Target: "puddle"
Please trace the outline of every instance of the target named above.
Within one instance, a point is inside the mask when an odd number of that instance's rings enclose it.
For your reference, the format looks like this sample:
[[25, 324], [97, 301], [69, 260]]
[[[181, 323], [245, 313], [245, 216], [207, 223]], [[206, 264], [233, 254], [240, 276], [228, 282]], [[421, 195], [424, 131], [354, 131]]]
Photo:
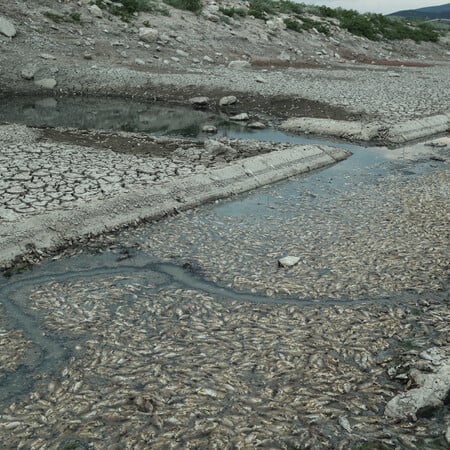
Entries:
[[[171, 135], [181, 135], [187, 137], [196, 137], [201, 135], [201, 128], [206, 124], [211, 124], [219, 127], [225, 125], [225, 119], [219, 115], [211, 113], [177, 105], [159, 105], [120, 99], [107, 99], [76, 97], [50, 98], [33, 97], [2, 98], [0, 113], [0, 122], [11, 122], [33, 126], [43, 126], [88, 129], [96, 129]], [[229, 123], [223, 130], [240, 129], [240, 126]]]

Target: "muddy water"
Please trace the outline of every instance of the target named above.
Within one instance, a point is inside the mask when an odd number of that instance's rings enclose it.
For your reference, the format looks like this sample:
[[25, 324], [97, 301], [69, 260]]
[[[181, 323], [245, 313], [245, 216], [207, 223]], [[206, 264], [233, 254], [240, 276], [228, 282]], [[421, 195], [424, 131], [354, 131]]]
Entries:
[[[166, 289], [185, 289], [204, 292], [218, 300], [274, 304], [299, 303], [305, 306], [318, 304], [317, 299], [286, 295], [279, 297], [237, 290], [212, 281], [209, 273], [205, 278], [200, 270], [190, 264], [184, 264], [176, 258], [174, 263], [170, 263], [170, 257], [164, 261], [150, 252], [128, 247], [131, 239], [138, 248], [154, 232], [151, 226], [139, 229], [134, 235], [118, 236], [113, 251], [107, 250], [94, 254], [83, 254], [77, 257], [45, 262], [28, 273], [19, 274], [1, 281], [0, 294], [6, 314], [11, 318], [10, 327], [20, 329], [33, 344], [22, 364], [17, 370], [0, 380], [0, 403], [4, 404], [32, 389], [32, 379], [41, 373], [53, 373], [66, 364], [79, 341], [60, 332], [56, 333], [42, 329], [40, 312], [29, 307], [28, 299], [33, 288], [56, 282], [63, 283], [78, 280], [94, 280], [117, 275], [126, 276], [129, 284], [135, 275], [140, 282], [144, 279], [153, 280], [155, 287], [152, 291], [155, 295]], [[306, 193], [313, 200], [322, 201], [332, 199], [336, 193], [351, 190], [359, 183], [377, 183], [385, 176], [394, 174], [405, 177], [428, 173], [437, 166], [428, 159], [412, 162], [405, 157], [404, 150], [393, 151], [377, 148], [362, 148], [351, 144], [335, 143], [289, 136], [274, 130], [265, 130], [251, 135], [258, 139], [302, 143], [306, 141], [315, 143], [337, 145], [353, 152], [353, 156], [337, 165], [213, 205], [207, 205], [195, 211], [196, 218], [207, 228], [215, 229], [224, 217], [256, 222], [263, 220], [267, 229], [276, 228], [279, 220], [286, 220], [302, 207], [307, 211], [311, 206], [298, 204], [299, 193]], [[359, 299], [364, 303], [414, 303], [421, 297], [417, 293], [402, 293], [385, 297]], [[323, 300], [319, 304], [351, 304], [354, 300], [346, 298]], [[233, 137], [249, 137], [243, 132], [233, 132]], [[448, 295], [448, 291], [435, 294], [437, 298], [444, 298]], [[291, 202], [296, 204], [293, 208], [282, 207]], [[184, 232], [188, 238], [192, 232], [185, 227]], [[299, 240], [303, 228], [299, 225]], [[168, 236], [173, 232], [167, 228]], [[183, 261], [190, 258], [183, 255]]]
[[117, 99], [105, 99], [77, 97], [47, 98], [31, 97], [7, 98], [1, 99], [0, 122], [8, 122], [19, 123], [31, 126], [39, 126], [62, 127], [84, 129], [99, 129], [116, 131], [139, 132], [150, 133], [158, 135], [179, 135], [187, 137], [196, 137], [200, 135], [202, 127], [207, 124], [214, 125], [222, 128], [223, 133], [238, 131], [242, 126], [228, 122], [224, 116], [177, 105], [164, 105]]

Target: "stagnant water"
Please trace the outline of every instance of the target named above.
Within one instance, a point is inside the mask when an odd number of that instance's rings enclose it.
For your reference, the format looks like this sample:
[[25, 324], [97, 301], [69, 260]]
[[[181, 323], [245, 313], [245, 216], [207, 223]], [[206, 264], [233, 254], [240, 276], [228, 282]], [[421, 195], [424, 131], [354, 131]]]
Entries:
[[[64, 100], [23, 98], [7, 104], [0, 114], [0, 121], [22, 122], [31, 125], [41, 125], [151, 132], [198, 137], [202, 126], [208, 122], [219, 127], [219, 135], [241, 138], [249, 138], [279, 142], [328, 144], [351, 150], [353, 154], [349, 159], [334, 166], [269, 187], [213, 205], [207, 205], [196, 210], [196, 215], [203, 216], [206, 224], [224, 217], [250, 217], [254, 220], [269, 219], [281, 214], [288, 218], [290, 211], [277, 208], [277, 204], [298, 196], [299, 189], [324, 199], [333, 198], [334, 192], [350, 189], [358, 182], [374, 182], [388, 173], [396, 173], [412, 176], [433, 170], [434, 163], [426, 160], [414, 164], [403, 158], [401, 153], [379, 148], [366, 148], [346, 143], [332, 142], [304, 137], [293, 137], [272, 129], [253, 131], [226, 122], [223, 117], [190, 110], [188, 115], [183, 108], [165, 108], [114, 100], [99, 103], [98, 99], [92, 100], [73, 98]], [[316, 300], [308, 298], [300, 299], [287, 296], [280, 298], [247, 292], [238, 292], [203, 278], [200, 274], [185, 267], [159, 260], [149, 253], [125, 249], [128, 256], [132, 253], [132, 258], [119, 258], [117, 252], [105, 251], [71, 258], [45, 261], [31, 271], [0, 280], [0, 299], [9, 319], [9, 328], [22, 330], [24, 334], [33, 344], [20, 367], [0, 380], [0, 405], [24, 394], [32, 388], [34, 377], [39, 374], [53, 372], [62, 367], [73, 353], [78, 341], [60, 334], [42, 330], [40, 312], [27, 308], [27, 300], [33, 288], [51, 281], [87, 280], [116, 274], [151, 278], [156, 284], [152, 291], [156, 294], [163, 289], [172, 288], [192, 289], [205, 292], [222, 301], [234, 300], [244, 302], [273, 303], [300, 302], [304, 305], [318, 304]], [[374, 302], [415, 302], [419, 297], [418, 293], [403, 294], [386, 298], [373, 298], [361, 301]], [[342, 297], [324, 303], [345, 304], [351, 301]], [[448, 291], [435, 294], [438, 298], [448, 296]], [[267, 228], [272, 226], [270, 220], [266, 220]], [[151, 225], [146, 232], [151, 233]]]

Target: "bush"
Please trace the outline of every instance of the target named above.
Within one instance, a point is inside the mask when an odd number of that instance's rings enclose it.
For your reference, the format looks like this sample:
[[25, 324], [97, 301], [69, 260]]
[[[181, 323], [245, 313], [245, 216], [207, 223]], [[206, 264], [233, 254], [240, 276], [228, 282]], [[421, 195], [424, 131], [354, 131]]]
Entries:
[[247, 14], [247, 10], [243, 8], [226, 8], [220, 7], [219, 9], [225, 16], [232, 17], [236, 16], [245, 17]]
[[165, 3], [175, 8], [189, 11], [194, 12], [198, 12], [202, 9], [202, 4], [201, 0], [164, 0]]
[[276, 14], [276, 6], [274, 2], [270, 0], [250, 0], [248, 14], [253, 16], [259, 19], [265, 19], [268, 15]]
[[310, 19], [302, 17], [302, 23], [297, 20], [289, 19], [285, 19], [284, 21], [286, 28], [298, 32], [302, 32], [305, 30], [309, 30], [315, 28], [317, 31], [326, 35], [330, 35], [330, 30], [326, 26], [319, 22], [314, 21]]
[[65, 22], [72, 23], [80, 23], [81, 21], [81, 16], [80, 14], [75, 12], [67, 14], [62, 15], [51, 11], [47, 11], [42, 14], [51, 20], [56, 23], [61, 23]]
[[135, 13], [144, 12], [156, 12], [168, 15], [168, 9], [162, 6], [158, 3], [152, 0], [123, 0], [119, 2], [112, 3], [110, 7], [103, 2], [103, 0], [95, 0], [95, 4], [99, 7], [103, 9], [109, 9], [111, 13], [122, 18], [125, 21], [129, 21]]

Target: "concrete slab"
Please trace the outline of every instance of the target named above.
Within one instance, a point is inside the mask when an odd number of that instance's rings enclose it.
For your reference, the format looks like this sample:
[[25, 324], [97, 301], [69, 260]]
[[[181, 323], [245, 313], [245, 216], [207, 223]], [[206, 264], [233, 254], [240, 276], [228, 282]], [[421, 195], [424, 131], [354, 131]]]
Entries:
[[164, 184], [144, 187], [107, 199], [88, 201], [74, 209], [68, 210], [59, 210], [22, 218], [15, 223], [0, 223], [0, 267], [7, 267], [15, 258], [27, 253], [30, 249], [43, 251], [59, 247], [72, 240], [76, 240], [83, 236], [101, 233], [146, 219], [156, 219], [212, 201], [254, 189], [302, 173], [333, 164], [349, 157], [351, 153], [337, 148], [322, 146], [301, 146], [295, 145], [290, 148], [237, 161], [226, 166], [214, 169], [204, 174], [197, 174], [173, 180]]

